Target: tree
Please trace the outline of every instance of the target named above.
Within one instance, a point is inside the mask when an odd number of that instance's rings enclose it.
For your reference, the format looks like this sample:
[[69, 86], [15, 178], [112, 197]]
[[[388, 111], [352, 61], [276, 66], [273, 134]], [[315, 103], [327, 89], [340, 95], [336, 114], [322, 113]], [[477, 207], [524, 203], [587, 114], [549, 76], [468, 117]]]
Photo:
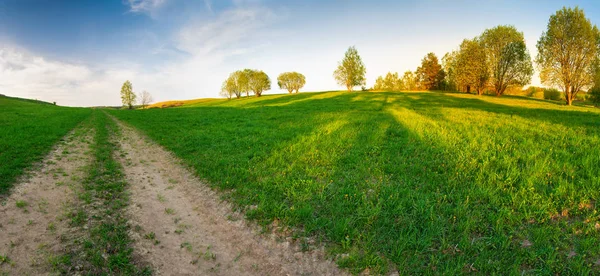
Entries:
[[406, 90], [411, 91], [418, 90], [418, 82], [416, 74], [410, 71], [406, 71], [403, 76], [402, 79], [403, 86], [404, 90]]
[[366, 72], [366, 69], [355, 47], [353, 46], [346, 51], [344, 59], [338, 64], [338, 68], [334, 72], [334, 77], [339, 85], [346, 87], [348, 91], [352, 91], [354, 86], [360, 86], [366, 84], [366, 80], [365, 76]]
[[585, 17], [584, 11], [578, 8], [568, 8], [564, 7], [550, 17], [546, 30], [539, 39], [537, 43], [538, 54], [536, 60], [539, 67], [542, 84], [563, 88], [567, 105], [571, 105], [578, 92], [587, 87], [590, 87], [593, 83], [593, 62], [598, 57], [600, 38], [600, 33], [596, 25], [592, 25], [591, 21]]
[[456, 82], [465, 87], [468, 93], [472, 87], [476, 90], [478, 95], [482, 95], [484, 90], [487, 85], [489, 77], [489, 73], [485, 48], [479, 39], [476, 38], [472, 40], [465, 39], [461, 44], [459, 51], [456, 57], [456, 61], [454, 71]]
[[136, 96], [132, 89], [132, 85], [130, 81], [128, 80], [122, 85], [121, 92], [121, 96], [122, 102], [124, 106], [128, 106], [128, 109], [133, 109], [133, 104], [135, 103], [136, 97]]
[[232, 96], [234, 93], [229, 89], [228, 84], [228, 80], [225, 80], [222, 85], [221, 90], [219, 93], [219, 95], [225, 97], [229, 100], [231, 100]]
[[376, 82], [374, 88], [375, 90], [394, 91], [399, 91], [404, 90], [404, 86], [402, 82], [402, 79], [399, 78], [398, 73], [394, 73], [388, 72], [384, 78], [381, 76], [376, 79]]
[[300, 89], [304, 86], [306, 82], [305, 77], [303, 74], [296, 72], [287, 72], [280, 74], [277, 79], [278, 81], [278, 86], [282, 89], [287, 89], [290, 94], [294, 92], [294, 90], [297, 94], [299, 90]]
[[271, 82], [268, 76], [265, 72], [256, 70], [252, 70], [248, 75], [248, 88], [252, 91], [253, 91], [256, 96], [259, 97], [262, 95], [263, 91], [271, 89]]
[[247, 83], [246, 73], [242, 71], [236, 71], [232, 73], [227, 78], [222, 85], [222, 90], [221, 95], [229, 95], [230, 99], [233, 94], [239, 99], [241, 97], [242, 93], [246, 87]]
[[596, 106], [600, 105], [600, 58], [593, 63], [592, 75], [593, 77], [593, 86], [588, 92], [590, 101], [594, 103]]
[[458, 52], [453, 50], [452, 52], [446, 53], [442, 59], [442, 68], [446, 74], [445, 73], [444, 86], [444, 90], [454, 91], [458, 90], [458, 85], [455, 70], [456, 72], [456, 63]]
[[521, 86], [528, 85], [533, 74], [533, 68], [530, 56], [525, 44], [523, 33], [518, 31], [514, 26], [509, 26], [501, 25], [484, 31], [480, 38], [486, 51], [491, 83], [493, 84], [494, 90], [497, 96], [502, 95], [508, 86], [516, 85]]
[[428, 53], [422, 60], [421, 66], [417, 68], [416, 72], [418, 79], [422, 84], [426, 90], [435, 90], [440, 89], [442, 82], [444, 78], [445, 74], [438, 60], [437, 56], [433, 53]]
[[249, 82], [251, 77], [254, 72], [254, 70], [250, 69], [244, 69], [239, 73], [237, 82], [239, 87], [243, 93], [245, 93], [247, 97], [249, 97], [249, 93], [251, 90]]
[[144, 109], [153, 101], [153, 99], [150, 93], [144, 90], [144, 91], [139, 94], [139, 100], [143, 110]]

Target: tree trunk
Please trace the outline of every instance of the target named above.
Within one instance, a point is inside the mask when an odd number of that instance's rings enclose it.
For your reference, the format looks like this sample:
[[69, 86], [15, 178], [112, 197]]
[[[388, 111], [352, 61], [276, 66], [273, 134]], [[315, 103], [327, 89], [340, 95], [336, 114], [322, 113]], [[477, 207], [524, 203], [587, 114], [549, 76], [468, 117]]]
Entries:
[[566, 104], [569, 106], [573, 105], [572, 104], [572, 94], [571, 87], [570, 85], [566, 85], [565, 93], [564, 97], [565, 95]]
[[471, 86], [469, 85], [467, 85], [467, 93], [470, 94], [470, 92]]

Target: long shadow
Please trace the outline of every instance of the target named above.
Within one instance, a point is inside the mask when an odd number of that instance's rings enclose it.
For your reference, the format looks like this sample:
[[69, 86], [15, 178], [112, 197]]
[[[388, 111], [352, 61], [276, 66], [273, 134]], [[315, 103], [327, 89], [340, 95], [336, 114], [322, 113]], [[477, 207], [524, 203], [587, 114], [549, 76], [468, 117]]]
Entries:
[[[533, 267], [541, 272], [555, 272], [559, 265], [576, 263], [564, 254], [552, 254], [557, 245], [568, 248], [589, 237], [572, 235], [574, 229], [546, 222], [523, 225], [524, 220], [544, 218], [553, 209], [574, 208], [581, 201], [597, 193], [598, 184], [587, 185], [586, 190], [571, 188], [567, 171], [571, 162], [590, 165], [594, 161], [584, 156], [571, 156], [554, 162], [551, 166], [537, 168], [536, 158], [500, 152], [503, 148], [488, 141], [479, 152], [470, 153], [469, 143], [453, 143], [452, 136], [445, 136], [434, 124], [442, 124], [445, 132], [457, 132], [446, 116], [444, 108], [456, 108], [529, 118], [569, 127], [583, 127], [590, 133], [598, 133], [599, 114], [591, 112], [508, 106], [473, 98], [462, 98], [436, 93], [340, 93], [328, 98], [319, 98], [314, 95], [302, 94], [254, 102], [246, 108], [226, 107], [204, 107], [174, 110], [150, 110], [142, 116], [126, 111], [114, 111], [115, 115], [130, 122], [192, 166], [197, 174], [216, 187], [231, 191], [227, 196], [241, 207], [255, 206], [247, 210], [247, 216], [266, 224], [276, 220], [301, 229], [307, 234], [332, 243], [335, 248], [350, 255], [339, 262], [360, 272], [363, 268], [384, 269], [390, 261], [406, 274], [418, 274], [439, 269], [448, 274], [464, 274], [465, 265], [478, 268], [481, 274], [521, 273], [521, 266]], [[536, 250], [533, 254], [520, 243], [526, 237], [535, 242]], [[409, 122], [424, 119], [433, 123], [414, 126]], [[541, 175], [526, 179], [517, 175], [524, 172]], [[400, 120], [388, 110], [400, 111], [406, 118]], [[555, 190], [573, 190], [566, 198]], [[527, 133], [519, 133], [524, 140], [535, 138]], [[501, 163], [500, 157], [508, 157], [511, 162]], [[473, 132], [486, 131], [474, 126]], [[516, 173], [518, 178], [510, 179], [511, 173]], [[509, 138], [516, 134], [501, 134]], [[461, 132], [458, 138], [467, 139]], [[588, 254], [597, 254], [593, 248]], [[299, 100], [289, 101], [297, 95]]]

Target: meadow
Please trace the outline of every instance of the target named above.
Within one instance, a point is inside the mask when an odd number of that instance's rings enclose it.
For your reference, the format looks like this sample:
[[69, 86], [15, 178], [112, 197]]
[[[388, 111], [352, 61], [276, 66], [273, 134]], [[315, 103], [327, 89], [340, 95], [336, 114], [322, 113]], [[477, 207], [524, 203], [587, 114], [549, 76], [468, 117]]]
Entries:
[[44, 157], [58, 141], [91, 113], [91, 109], [81, 108], [60, 107], [44, 102], [0, 96], [0, 165], [0, 196], [6, 195], [18, 177], [22, 175], [26, 169], [36, 162], [41, 161]]
[[330, 253], [342, 256], [337, 263], [353, 272], [383, 273], [397, 269], [403, 274], [422, 274], [426, 272], [445, 274], [476, 272], [487, 274], [587, 274], [600, 272], [600, 220], [596, 200], [600, 194], [600, 110], [592, 108], [569, 107], [554, 102], [532, 99], [429, 92], [392, 92], [370, 93], [324, 92], [269, 96], [236, 100], [214, 100], [185, 104], [176, 108], [140, 110], [108, 110], [110, 114], [137, 128], [180, 158], [213, 187], [223, 191], [223, 196], [245, 212], [247, 217], [267, 227], [274, 224], [292, 227], [294, 236], [308, 248], [313, 246], [311, 239], [327, 244]]

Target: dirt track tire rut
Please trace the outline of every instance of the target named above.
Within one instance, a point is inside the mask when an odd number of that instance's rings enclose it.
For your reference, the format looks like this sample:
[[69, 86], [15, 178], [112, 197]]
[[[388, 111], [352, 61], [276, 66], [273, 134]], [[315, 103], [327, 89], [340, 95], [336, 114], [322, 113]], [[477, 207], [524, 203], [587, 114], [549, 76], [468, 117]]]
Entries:
[[272, 234], [259, 234], [260, 229], [247, 222], [243, 218], [235, 221], [229, 219], [233, 213], [231, 207], [220, 199], [218, 195], [181, 165], [179, 161], [159, 146], [151, 142], [129, 126], [117, 121], [122, 133], [118, 140], [121, 150], [116, 157], [123, 165], [131, 194], [131, 203], [128, 211], [132, 227], [131, 235], [134, 241], [134, 254], [153, 266], [154, 272], [159, 275], [335, 275], [345, 274], [330, 260], [326, 260], [324, 250], [320, 249], [302, 252], [299, 247], [287, 241], [281, 242]]

